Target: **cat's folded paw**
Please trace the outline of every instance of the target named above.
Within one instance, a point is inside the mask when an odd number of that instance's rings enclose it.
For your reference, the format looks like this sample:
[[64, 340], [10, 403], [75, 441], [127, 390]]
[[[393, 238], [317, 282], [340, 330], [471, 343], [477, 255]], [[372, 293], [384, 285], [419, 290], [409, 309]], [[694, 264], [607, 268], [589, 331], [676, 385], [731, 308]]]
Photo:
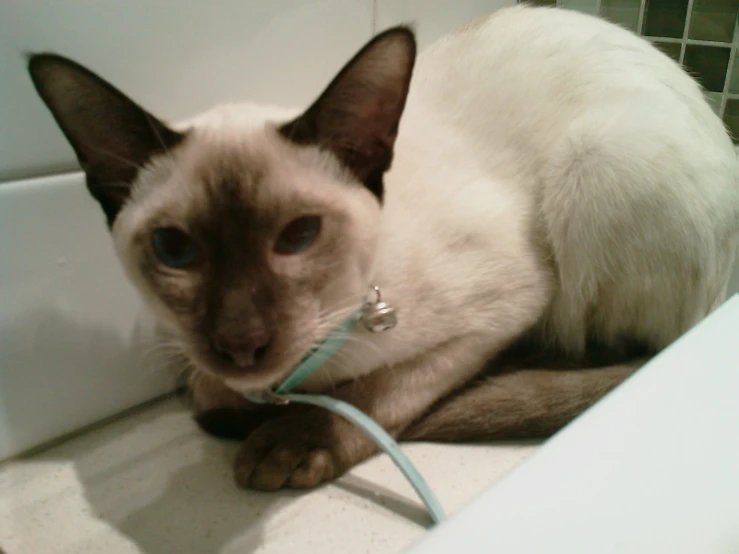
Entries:
[[373, 450], [361, 433], [333, 414], [315, 409], [302, 414], [282, 417], [265, 423], [250, 435], [242, 446], [236, 458], [234, 467], [236, 483], [241, 487], [265, 491], [274, 491], [284, 488], [302, 489], [315, 487], [324, 482], [338, 477], [357, 463], [369, 456]]

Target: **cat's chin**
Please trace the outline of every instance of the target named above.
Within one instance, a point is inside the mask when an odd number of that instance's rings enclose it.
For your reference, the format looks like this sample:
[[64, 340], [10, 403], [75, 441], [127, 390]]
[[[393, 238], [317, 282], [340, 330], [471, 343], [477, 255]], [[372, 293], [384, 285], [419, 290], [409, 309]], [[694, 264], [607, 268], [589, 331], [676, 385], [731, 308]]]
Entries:
[[232, 376], [222, 377], [223, 382], [226, 387], [239, 394], [245, 397], [258, 397], [275, 389], [289, 376], [292, 370], [288, 369], [251, 374], [246, 374], [239, 376]]
[[[317, 341], [312, 333], [304, 334], [311, 339], [304, 343], [294, 340], [287, 342], [283, 340], [283, 336], [294, 337], [296, 333], [287, 333], [283, 335], [276, 335], [274, 341], [264, 358], [248, 367], [241, 367], [215, 354], [207, 341], [197, 338], [185, 342], [185, 353], [197, 370], [221, 382], [224, 386], [242, 396], [252, 396], [275, 389], [288, 378]], [[309, 328], [307, 324], [303, 328]]]
[[229, 366], [225, 367], [217, 362], [213, 362], [206, 357], [192, 356], [198, 371], [205, 373], [222, 382], [226, 387], [242, 396], [253, 396], [259, 393], [272, 390], [278, 386], [289, 376], [293, 369], [300, 361], [300, 355], [293, 360], [283, 360], [280, 364], [268, 363], [258, 364], [250, 368], [244, 369]]
[[256, 368], [237, 371], [233, 370], [224, 371], [213, 367], [209, 364], [197, 364], [198, 370], [208, 374], [220, 381], [228, 388], [241, 395], [248, 396], [263, 391], [267, 391], [273, 389], [277, 386], [289, 375], [290, 371], [273, 368]]
[[267, 382], [260, 385], [259, 383], [249, 380], [243, 381], [237, 378], [227, 378], [223, 381], [225, 386], [234, 392], [246, 398], [260, 397], [275, 387], [277, 383], [273, 383]]

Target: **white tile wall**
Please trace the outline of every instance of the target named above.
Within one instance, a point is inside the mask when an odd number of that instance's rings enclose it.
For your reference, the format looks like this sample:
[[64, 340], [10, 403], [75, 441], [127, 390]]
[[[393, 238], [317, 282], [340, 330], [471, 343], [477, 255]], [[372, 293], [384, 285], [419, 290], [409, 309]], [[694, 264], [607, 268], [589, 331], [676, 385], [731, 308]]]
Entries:
[[0, 174], [0, 180], [75, 168], [73, 153], [33, 91], [21, 52], [51, 50], [72, 58], [101, 74], [161, 118], [172, 120], [189, 116], [220, 102], [247, 99], [291, 104], [308, 102], [347, 59], [348, 55], [372, 36], [373, 0], [243, 0], [226, 2], [127, 0], [27, 0], [0, 2]]

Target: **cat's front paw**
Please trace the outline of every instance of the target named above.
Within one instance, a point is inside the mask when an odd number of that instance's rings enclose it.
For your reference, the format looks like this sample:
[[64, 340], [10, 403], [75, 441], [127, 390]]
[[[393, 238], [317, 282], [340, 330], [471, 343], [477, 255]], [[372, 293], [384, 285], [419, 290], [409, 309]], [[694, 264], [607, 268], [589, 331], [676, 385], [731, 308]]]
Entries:
[[338, 477], [374, 452], [374, 446], [361, 432], [334, 414], [318, 409], [310, 409], [301, 414], [292, 414], [266, 422], [249, 435], [236, 457], [234, 468], [236, 481], [242, 487], [265, 491], [275, 491], [285, 487], [297, 489], [311, 488]]

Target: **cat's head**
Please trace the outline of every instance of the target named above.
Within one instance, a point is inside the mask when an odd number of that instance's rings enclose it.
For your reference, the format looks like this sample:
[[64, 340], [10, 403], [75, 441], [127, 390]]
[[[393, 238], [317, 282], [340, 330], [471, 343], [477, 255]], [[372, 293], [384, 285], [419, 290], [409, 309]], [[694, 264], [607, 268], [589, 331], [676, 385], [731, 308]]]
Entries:
[[175, 129], [157, 119], [99, 77], [70, 60], [51, 54], [31, 55], [29, 69], [33, 83], [75, 151], [86, 176], [88, 189], [103, 209], [122, 265], [152, 311], [178, 333], [189, 357], [198, 368], [228, 379], [244, 390], [265, 388], [282, 380], [308, 350], [357, 309], [371, 281], [383, 198], [383, 175], [389, 167], [415, 59], [415, 40], [410, 29], [398, 27], [376, 36], [343, 69], [305, 113], [289, 119], [286, 111], [224, 106]]

